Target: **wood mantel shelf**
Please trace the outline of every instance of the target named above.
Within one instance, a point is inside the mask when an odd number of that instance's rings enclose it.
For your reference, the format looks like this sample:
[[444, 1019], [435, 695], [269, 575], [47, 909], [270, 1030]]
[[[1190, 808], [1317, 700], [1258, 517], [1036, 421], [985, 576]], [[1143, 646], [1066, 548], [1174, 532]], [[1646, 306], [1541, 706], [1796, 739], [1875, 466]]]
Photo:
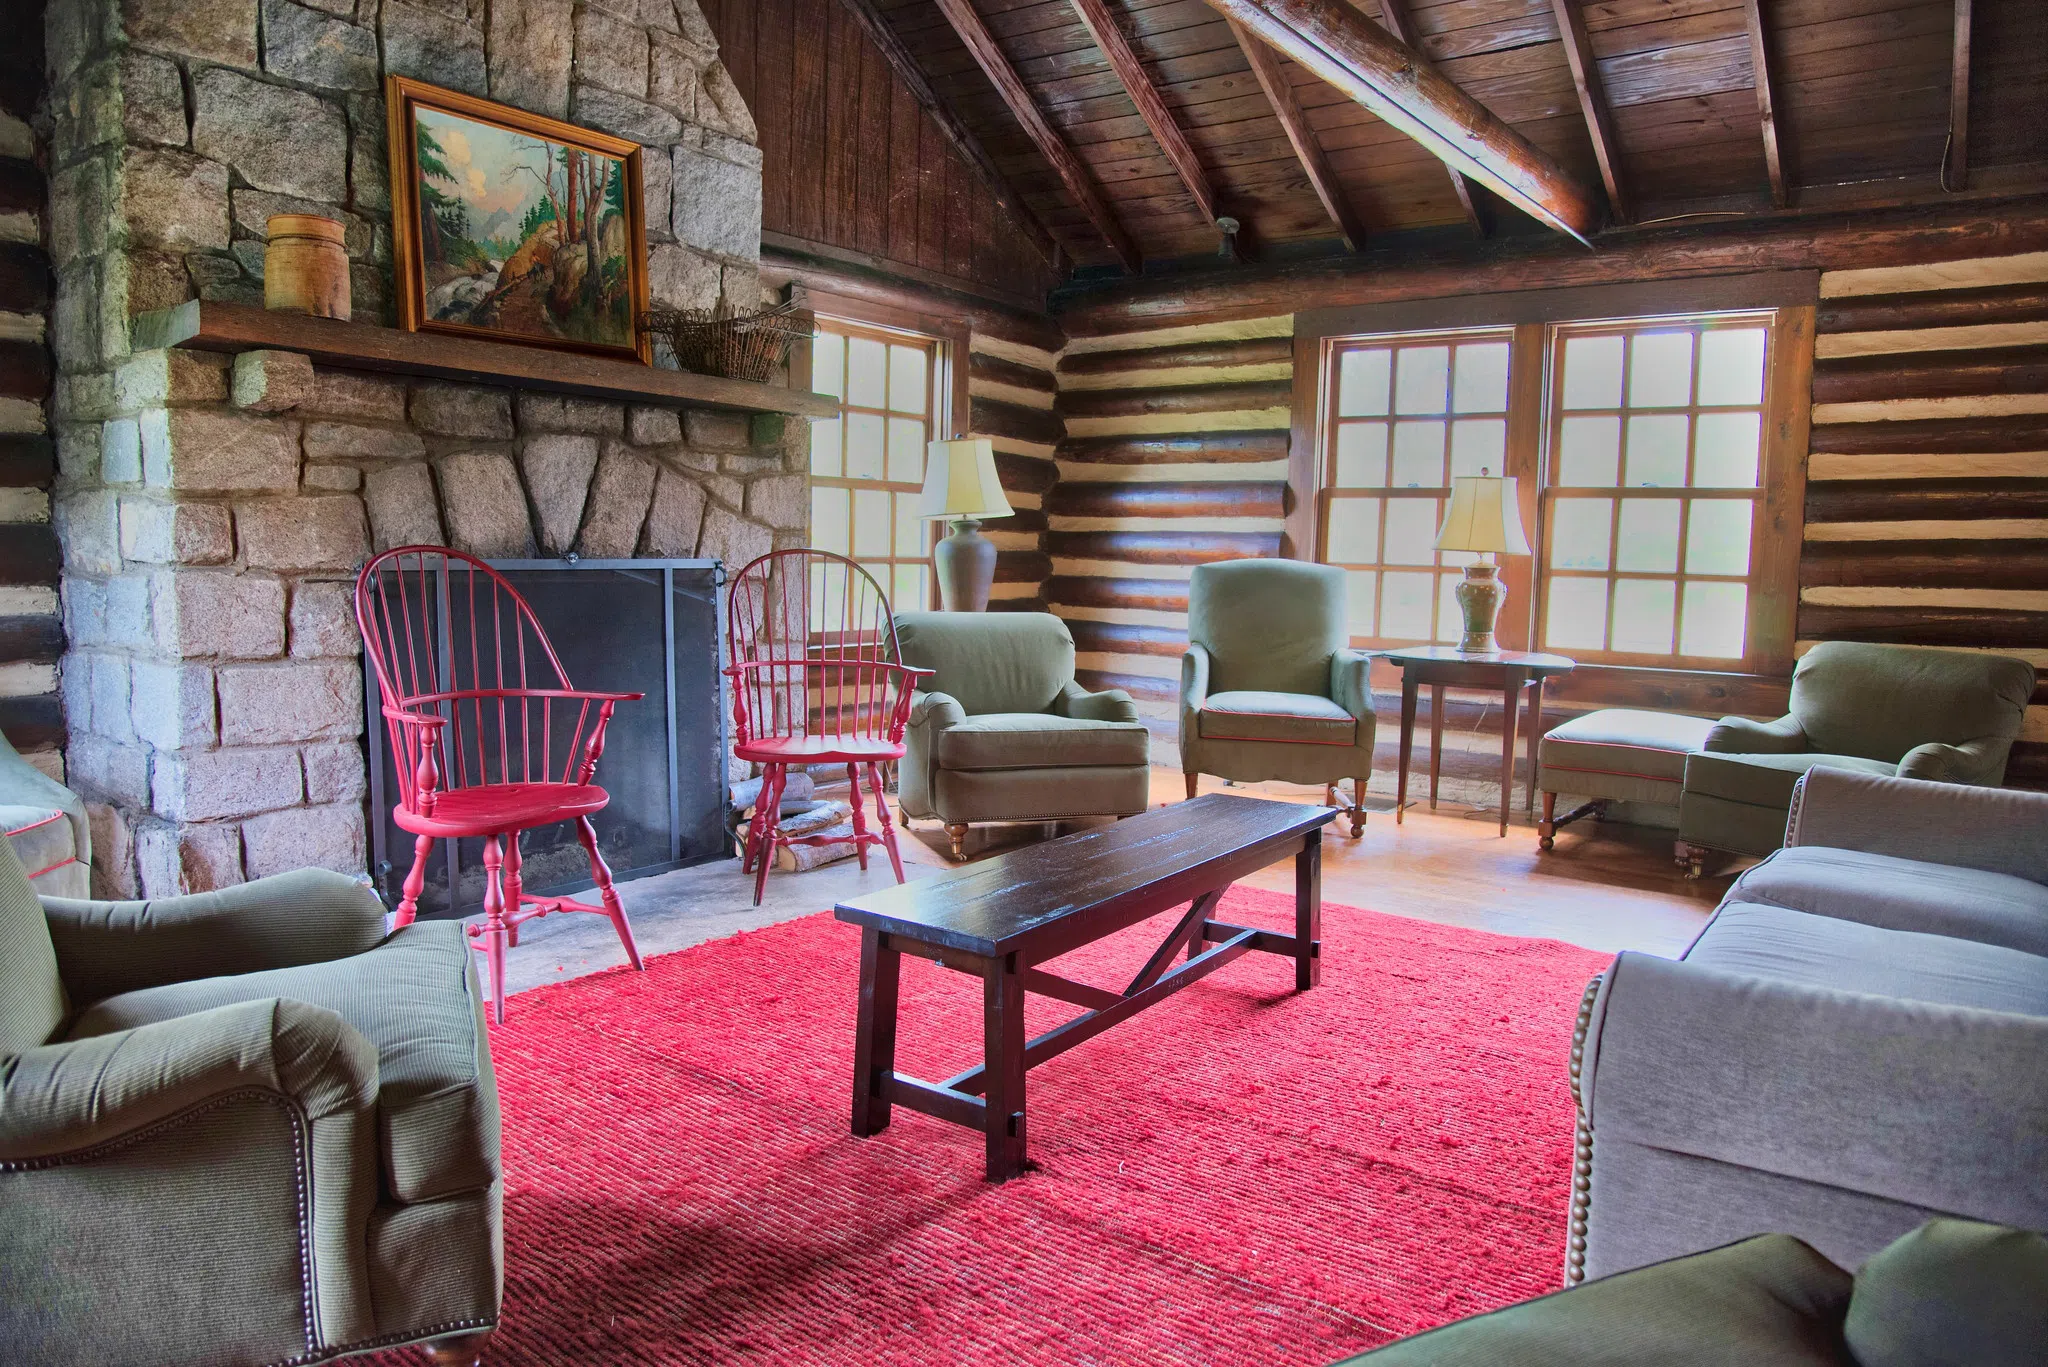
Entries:
[[267, 310], [249, 305], [197, 300], [135, 318], [132, 343], [136, 351], [180, 347], [227, 352], [272, 349], [302, 353], [323, 364], [660, 405], [825, 418], [837, 416], [838, 404], [828, 396], [764, 384], [651, 367], [610, 358]]

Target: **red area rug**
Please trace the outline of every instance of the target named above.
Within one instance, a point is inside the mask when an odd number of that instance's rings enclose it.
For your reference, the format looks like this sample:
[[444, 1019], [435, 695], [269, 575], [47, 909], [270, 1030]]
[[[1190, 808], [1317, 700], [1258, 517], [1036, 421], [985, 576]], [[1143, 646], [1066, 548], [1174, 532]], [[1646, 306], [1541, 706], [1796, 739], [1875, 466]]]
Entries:
[[[1578, 1001], [1603, 956], [1554, 942], [1510, 938], [1331, 905], [1324, 910], [1324, 985], [1295, 995], [1291, 961], [1252, 954], [1030, 1074], [1031, 1155], [1043, 1169], [1000, 1188], [982, 1182], [980, 1136], [899, 1108], [884, 1135], [857, 1141], [847, 1131], [859, 934], [821, 915], [655, 959], [645, 973], [613, 972], [520, 995], [493, 1041], [504, 1101], [508, 1280], [504, 1321], [486, 1363], [540, 1367], [592, 1364], [1232, 1364], [1312, 1367], [1444, 1321], [1555, 1289], [1561, 1280], [1572, 1128], [1565, 1062]], [[899, 1068], [937, 1078], [978, 1061], [978, 983], [905, 956]], [[1072, 977], [1120, 986], [1172, 922], [1170, 915], [1061, 962]], [[1223, 901], [1227, 918], [1291, 930], [1291, 898], [1239, 889]], [[1076, 1009], [1031, 997], [1034, 1034]]]

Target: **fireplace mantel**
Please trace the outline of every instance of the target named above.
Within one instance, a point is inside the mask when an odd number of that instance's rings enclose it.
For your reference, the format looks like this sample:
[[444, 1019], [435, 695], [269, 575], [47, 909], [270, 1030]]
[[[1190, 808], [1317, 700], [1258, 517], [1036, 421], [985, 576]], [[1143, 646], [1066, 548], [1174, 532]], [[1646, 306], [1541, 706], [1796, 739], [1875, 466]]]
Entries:
[[583, 395], [645, 404], [822, 418], [836, 417], [839, 407], [830, 397], [777, 386], [658, 368], [609, 358], [266, 310], [249, 305], [193, 300], [173, 308], [142, 314], [133, 321], [132, 344], [136, 351], [183, 347], [222, 352], [271, 349], [304, 353], [323, 365], [428, 376], [464, 382]]

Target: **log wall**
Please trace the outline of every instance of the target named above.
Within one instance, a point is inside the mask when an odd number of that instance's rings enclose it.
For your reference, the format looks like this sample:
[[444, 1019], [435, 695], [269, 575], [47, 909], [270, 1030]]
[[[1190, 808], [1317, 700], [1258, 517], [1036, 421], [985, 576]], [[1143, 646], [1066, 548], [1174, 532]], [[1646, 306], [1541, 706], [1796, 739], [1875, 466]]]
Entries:
[[970, 334], [967, 384], [970, 401], [967, 427], [971, 435], [989, 438], [997, 451], [998, 474], [1016, 515], [984, 524], [985, 534], [998, 545], [998, 561], [991, 599], [992, 610], [1046, 611], [1044, 591], [1051, 567], [1046, 550], [1047, 513], [1044, 500], [1058, 478], [1054, 459], [1060, 434], [1056, 409], [1056, 353], [1021, 341], [1007, 340], [976, 327]]

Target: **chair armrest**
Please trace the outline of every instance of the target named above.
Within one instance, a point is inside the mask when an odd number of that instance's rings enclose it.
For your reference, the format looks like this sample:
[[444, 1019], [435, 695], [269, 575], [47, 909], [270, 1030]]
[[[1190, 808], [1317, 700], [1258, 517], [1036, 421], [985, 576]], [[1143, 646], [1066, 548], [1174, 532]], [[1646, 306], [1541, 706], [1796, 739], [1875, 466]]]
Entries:
[[303, 869], [208, 893], [146, 901], [116, 902], [46, 898], [43, 904], [63, 980], [73, 1002], [82, 1005], [125, 991], [212, 976], [238, 974], [330, 961], [367, 951], [385, 936], [385, 908], [373, 892], [345, 875], [327, 870]]
[[966, 714], [958, 701], [949, 695], [936, 692], [918, 692], [913, 694], [909, 726], [934, 733], [965, 722]]
[[1053, 714], [1075, 719], [1108, 722], [1137, 722], [1139, 718], [1136, 705], [1128, 693], [1120, 689], [1111, 689], [1095, 692], [1085, 690], [1069, 679], [1053, 702]]
[[1795, 716], [1788, 715], [1771, 722], [1763, 723], [1739, 717], [1724, 717], [1711, 728], [1702, 746], [1705, 751], [1727, 753], [1796, 754], [1808, 751], [1812, 747]]
[[1180, 682], [1180, 709], [1183, 733], [1204, 704], [1208, 693], [1211, 668], [1211, 657], [1206, 647], [1191, 642], [1183, 655]]
[[199, 1106], [238, 1093], [266, 1093], [288, 1099], [308, 1122], [344, 1115], [371, 1116], [378, 1089], [378, 1055], [373, 1045], [336, 1013], [304, 1003], [270, 998], [241, 1002], [104, 1035], [33, 1048], [7, 1061], [0, 1074], [0, 1162], [23, 1162], [69, 1154], [129, 1136]]
[[1330, 663], [1329, 697], [1356, 719], [1363, 720], [1375, 716], [1369, 674], [1374, 652], [1347, 649], [1338, 649], [1333, 655]]
[[1902, 758], [1898, 767], [1899, 777], [1927, 780], [1948, 784], [1995, 785], [2002, 781], [2005, 761], [2011, 746], [2010, 737], [1982, 737], [1957, 745], [1932, 742], [1915, 747]]
[[1786, 838], [1787, 846], [1818, 846], [1908, 857], [1925, 862], [2001, 873], [2048, 884], [2048, 794], [1820, 768], [1809, 771], [1795, 786]]

